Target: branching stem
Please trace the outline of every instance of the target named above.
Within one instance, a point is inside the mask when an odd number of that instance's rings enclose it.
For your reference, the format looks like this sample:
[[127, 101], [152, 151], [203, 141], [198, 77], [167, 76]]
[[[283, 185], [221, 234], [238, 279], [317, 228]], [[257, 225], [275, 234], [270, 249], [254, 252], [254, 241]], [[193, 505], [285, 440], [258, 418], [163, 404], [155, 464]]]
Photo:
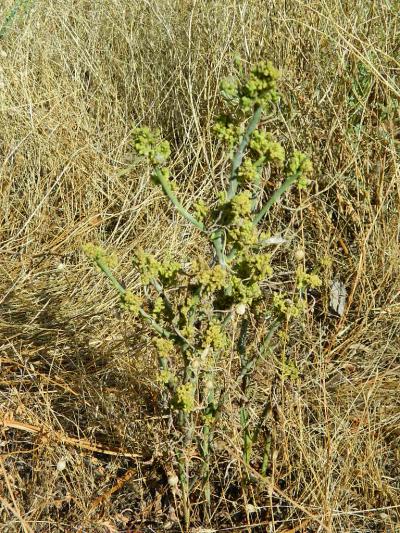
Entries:
[[249, 143], [252, 134], [257, 127], [261, 119], [262, 114], [263, 110], [261, 106], [258, 106], [255, 110], [253, 116], [250, 121], [232, 161], [229, 190], [228, 189], [227, 197], [228, 201], [232, 199], [235, 195], [237, 190], [238, 184], [237, 176], [238, 170], [241, 165], [244, 155], [246, 149]]
[[290, 187], [292, 185], [297, 181], [300, 175], [299, 173], [295, 173], [288, 176], [280, 188], [275, 191], [267, 202], [253, 219], [254, 224], [257, 225], [268, 212], [270, 209], [281, 197]]
[[205, 231], [205, 227], [203, 223], [199, 221], [185, 209], [176, 196], [174, 192], [171, 187], [170, 181], [162, 174], [161, 169], [157, 168], [154, 172], [153, 176], [156, 182], [160, 184], [162, 188], [164, 193], [170, 200], [179, 213], [185, 218], [192, 224], [200, 230], [204, 232]]

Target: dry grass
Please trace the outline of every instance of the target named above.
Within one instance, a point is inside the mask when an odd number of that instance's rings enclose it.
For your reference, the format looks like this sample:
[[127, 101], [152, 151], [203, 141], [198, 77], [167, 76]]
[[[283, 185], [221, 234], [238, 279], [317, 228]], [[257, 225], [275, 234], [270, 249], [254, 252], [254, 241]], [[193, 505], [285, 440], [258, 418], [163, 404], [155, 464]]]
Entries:
[[[241, 488], [238, 422], [233, 416], [222, 421], [214, 466], [213, 510], [208, 520], [200, 514], [200, 493], [193, 492], [192, 530], [239, 531], [314, 531], [383, 532], [400, 531], [399, 464], [400, 241], [399, 108], [399, 3], [394, 0], [275, 0], [163, 0], [31, 1], [25, 14], [21, 7], [0, 40], [0, 369], [1, 447], [0, 532], [50, 532], [179, 531], [179, 502], [172, 498], [165, 480], [172, 467], [168, 444], [171, 430], [159, 413], [155, 361], [145, 328], [119, 318], [113, 293], [103, 279], [93, 273], [78, 248], [93, 239], [119, 250], [125, 282], [136, 280], [128, 259], [137, 245], [187, 258], [197, 246], [197, 235], [167, 207], [158, 190], [148, 186], [147, 172], [119, 175], [129, 164], [129, 131], [133, 123], [160, 127], [176, 149], [175, 168], [189, 199], [206, 196], [223, 179], [223, 167], [208, 132], [218, 106], [218, 81], [230, 71], [232, 54], [238, 51], [247, 62], [269, 57], [283, 72], [283, 114], [270, 123], [282, 139], [312, 152], [318, 181], [312, 193], [301, 198], [294, 194], [274, 211], [268, 222], [273, 232], [290, 231], [293, 240], [275, 258], [283, 277], [294, 268], [293, 251], [300, 245], [305, 247], [309, 266], [328, 254], [334, 262], [323, 271], [325, 284], [306, 323], [295, 329], [257, 376], [256, 403], [271, 402], [267, 422], [272, 448], [269, 487], [259, 481], [249, 488]], [[330, 282], [338, 276], [349, 288], [349, 307], [340, 319], [328, 312]], [[297, 365], [300, 377], [295, 381], [278, 379], [282, 350]], [[5, 0], [0, 4], [0, 25], [16, 2]], [[234, 402], [238, 393], [232, 383], [229, 402]]]

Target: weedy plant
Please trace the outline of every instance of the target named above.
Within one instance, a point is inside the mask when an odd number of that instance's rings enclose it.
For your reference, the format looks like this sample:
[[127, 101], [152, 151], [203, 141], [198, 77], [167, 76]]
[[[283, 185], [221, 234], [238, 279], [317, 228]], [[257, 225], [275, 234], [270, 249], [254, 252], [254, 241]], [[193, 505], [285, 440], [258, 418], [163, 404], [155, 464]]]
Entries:
[[[253, 374], [270, 352], [272, 338], [282, 323], [297, 317], [306, 310], [306, 290], [321, 284], [317, 274], [306, 272], [300, 260], [291, 294], [264, 288], [263, 283], [274, 275], [270, 252], [265, 251], [271, 242], [267, 233], [261, 230], [263, 220], [274, 204], [293, 186], [303, 189], [309, 184], [312, 165], [308, 157], [299, 151], [287, 154], [281, 143], [261, 125], [263, 117], [274, 110], [279, 98], [277, 87], [279, 73], [270, 62], [260, 62], [246, 75], [240, 66], [238, 76], [223, 81], [221, 85], [224, 113], [216, 121], [214, 132], [225, 147], [231, 164], [226, 186], [209, 204], [200, 201], [189, 210], [179, 201], [176, 184], [170, 175], [168, 164], [170, 149], [168, 142], [161, 139], [160, 132], [143, 127], [134, 129], [132, 133], [132, 149], [151, 166], [152, 181], [161, 188], [175, 209], [200, 232], [208, 244], [202, 253], [186, 265], [169, 258], [159, 259], [143, 250], [138, 250], [133, 260], [139, 274], [142, 289], [134, 292], [120, 283], [114, 273], [115, 259], [99, 246], [88, 244], [83, 249], [108, 278], [119, 294], [122, 307], [133, 316], [142, 318], [154, 332], [154, 346], [158, 355], [160, 384], [162, 389], [160, 404], [170, 415], [179, 431], [175, 448], [178, 476], [170, 476], [170, 485], [181, 495], [184, 518], [189, 525], [190, 496], [193, 480], [200, 477], [208, 510], [211, 501], [212, 481], [210, 477], [215, 430], [224, 414], [225, 400], [228, 394], [222, 369], [224, 360], [233, 359], [232, 372], [241, 394], [237, 406], [242, 436], [243, 461], [248, 472], [256, 442], [262, 453], [257, 466], [261, 475], [266, 473], [269, 463], [269, 438], [262, 429], [263, 414], [255, 427], [251, 420]], [[267, 167], [278, 185], [267, 201], [262, 204], [265, 194], [261, 176]], [[201, 466], [191, 460], [194, 445], [201, 460]], [[256, 343], [249, 342], [249, 334], [256, 338]]]

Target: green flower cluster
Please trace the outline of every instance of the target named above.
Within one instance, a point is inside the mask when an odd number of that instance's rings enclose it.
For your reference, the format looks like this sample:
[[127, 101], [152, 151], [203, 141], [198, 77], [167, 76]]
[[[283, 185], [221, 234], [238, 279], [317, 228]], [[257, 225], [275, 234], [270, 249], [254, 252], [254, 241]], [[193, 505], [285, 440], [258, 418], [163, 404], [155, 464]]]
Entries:
[[169, 339], [164, 338], [160, 337], [157, 337], [153, 339], [153, 341], [155, 346], [159, 357], [162, 359], [167, 359], [174, 353], [175, 349], [174, 342]]
[[158, 376], [158, 380], [161, 384], [165, 385], [172, 384], [176, 381], [176, 377], [171, 370], [165, 368], [160, 370]]
[[241, 107], [245, 110], [252, 110], [255, 106], [259, 106], [266, 108], [273, 102], [278, 101], [277, 82], [280, 76], [279, 72], [270, 61], [261, 61], [250, 71], [250, 75], [238, 89], [238, 95]]
[[165, 309], [165, 305], [164, 301], [162, 297], [158, 297], [154, 300], [153, 305], [152, 313], [154, 317], [156, 317], [160, 315], [164, 310]]
[[252, 210], [252, 199], [250, 191], [246, 190], [237, 194], [233, 197], [231, 201], [228, 205], [227, 208], [232, 215], [234, 220], [241, 218], [246, 217], [250, 215]]
[[181, 264], [175, 261], [168, 259], [160, 263], [152, 254], [147, 253], [142, 250], [138, 250], [135, 255], [134, 264], [138, 268], [141, 275], [141, 280], [144, 285], [148, 285], [153, 280], [158, 278], [165, 284], [171, 283], [175, 280], [177, 275], [182, 269]]
[[228, 343], [228, 340], [225, 333], [222, 328], [220, 323], [216, 321], [211, 322], [206, 331], [203, 340], [203, 348], [210, 346], [215, 349], [220, 350], [225, 349]]
[[124, 294], [121, 294], [121, 307], [129, 312], [135, 317], [139, 316], [142, 303], [142, 299], [138, 296], [134, 294], [131, 290], [126, 290]]
[[208, 207], [203, 200], [200, 199], [199, 201], [194, 204], [194, 208], [197, 220], [203, 222], [208, 215], [209, 213], [209, 209]]
[[159, 276], [161, 280], [164, 284], [169, 284], [176, 280], [178, 273], [183, 269], [180, 263], [171, 259], [166, 259], [165, 261], [161, 262], [158, 270]]
[[299, 290], [303, 290], [307, 288], [316, 288], [322, 286], [322, 281], [318, 275], [313, 273], [308, 273], [304, 270], [303, 266], [299, 265], [296, 270], [296, 285]]
[[101, 260], [108, 268], [115, 268], [118, 264], [118, 260], [116, 255], [112, 253], [107, 253], [103, 248], [92, 243], [88, 243], [82, 246], [83, 252], [93, 261], [96, 263]]
[[134, 264], [138, 269], [140, 273], [141, 277], [141, 281], [144, 285], [148, 285], [152, 280], [158, 277], [159, 270], [161, 265], [160, 264], [153, 255], [145, 252], [141, 249], [140, 249], [135, 253]]
[[245, 157], [238, 171], [238, 182], [241, 184], [249, 184], [253, 183], [257, 181], [259, 176], [259, 170], [253, 161], [249, 157]]
[[192, 383], [187, 383], [179, 386], [176, 390], [175, 403], [176, 407], [187, 413], [193, 411], [195, 404], [195, 400], [194, 396], [195, 392], [195, 385]]
[[298, 317], [301, 313], [305, 311], [306, 307], [306, 301], [300, 298], [294, 303], [285, 293], [275, 293], [273, 297], [273, 305], [276, 313], [281, 317], [286, 317], [287, 319], [294, 318]]
[[207, 292], [213, 292], [221, 289], [225, 287], [227, 283], [227, 271], [220, 265], [209, 267], [205, 261], [201, 259], [198, 259], [192, 262], [192, 271], [194, 275], [196, 282], [197, 283], [204, 287]]
[[246, 282], [238, 277], [233, 275], [230, 280], [230, 284], [227, 290], [227, 296], [231, 297], [235, 303], [250, 305], [252, 302], [260, 297], [262, 293], [261, 292], [260, 284], [257, 282]]
[[256, 245], [258, 242], [258, 231], [251, 218], [252, 210], [252, 199], [251, 192], [247, 190], [235, 195], [230, 202], [225, 203], [221, 202], [222, 220], [225, 224], [227, 228], [227, 232], [228, 242], [234, 244], [237, 249], [242, 249], [247, 247]]
[[146, 156], [154, 166], [161, 166], [166, 163], [170, 155], [170, 147], [168, 142], [160, 139], [160, 131], [157, 129], [153, 131], [146, 127], [140, 127], [132, 129], [132, 144], [135, 151], [140, 155]]
[[228, 233], [229, 242], [233, 243], [237, 249], [244, 249], [256, 245], [258, 242], [258, 233], [257, 229], [252, 220], [248, 218], [249, 219], [237, 219], [234, 225], [229, 226]]
[[242, 279], [249, 279], [252, 283], [256, 282], [260, 282], [271, 276], [274, 272], [270, 263], [271, 257], [269, 254], [263, 254], [244, 254], [242, 259], [238, 262], [237, 271]]
[[234, 273], [229, 277], [229, 284], [226, 290], [226, 295], [236, 304], [242, 304], [246, 305], [250, 304], [255, 300], [261, 297], [262, 293], [260, 283], [264, 280], [272, 275], [273, 271], [270, 262], [271, 256], [268, 254], [252, 254], [249, 252], [240, 252], [235, 263], [232, 267]]
[[257, 154], [264, 157], [266, 161], [276, 164], [278, 166], [283, 166], [285, 159], [285, 151], [283, 147], [280, 143], [275, 140], [270, 132], [260, 131], [256, 130], [253, 134], [249, 145], [251, 150], [252, 150]]
[[242, 133], [242, 127], [234, 123], [231, 118], [225, 115], [221, 115], [217, 120], [213, 127], [213, 131], [219, 139], [227, 145], [228, 150], [231, 150], [238, 141]]
[[307, 155], [299, 151], [294, 151], [286, 166], [286, 171], [288, 175], [299, 174], [298, 185], [298, 189], [305, 189], [309, 185], [310, 181], [307, 176], [312, 172], [313, 168], [311, 161]]
[[237, 101], [239, 95], [238, 92], [238, 80], [233, 77], [227, 77], [222, 80], [220, 84], [220, 90], [223, 97], [228, 101]]

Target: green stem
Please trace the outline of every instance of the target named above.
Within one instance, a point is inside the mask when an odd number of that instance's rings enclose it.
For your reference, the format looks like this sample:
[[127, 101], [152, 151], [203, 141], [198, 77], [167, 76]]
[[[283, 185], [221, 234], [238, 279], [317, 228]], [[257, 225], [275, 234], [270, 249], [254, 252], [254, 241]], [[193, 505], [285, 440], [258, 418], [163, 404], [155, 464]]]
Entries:
[[263, 110], [261, 106], [258, 106], [255, 110], [252, 118], [249, 123], [241, 141], [237, 150], [233, 158], [232, 163], [230, 179], [230, 184], [227, 196], [228, 201], [232, 199], [235, 195], [237, 190], [238, 184], [237, 176], [238, 170], [242, 162], [244, 155], [246, 149], [250, 140], [251, 135], [257, 127], [261, 119], [262, 114]]
[[263, 455], [261, 470], [261, 475], [265, 476], [268, 469], [270, 463], [271, 453], [271, 435], [267, 434], [265, 438], [264, 448]]
[[223, 240], [223, 231], [219, 229], [214, 232], [211, 237], [211, 240], [214, 247], [219, 264], [224, 268], [226, 268], [226, 259], [224, 251]]
[[262, 156], [254, 163], [254, 165], [257, 171], [257, 176], [253, 184], [253, 185], [255, 189], [254, 195], [252, 201], [252, 211], [254, 211], [257, 205], [258, 197], [260, 188], [261, 174], [265, 162], [265, 158], [266, 157]]
[[169, 179], [162, 175], [161, 169], [157, 168], [154, 172], [153, 177], [156, 182], [160, 184], [162, 188], [164, 193], [170, 200], [179, 213], [185, 218], [192, 224], [196, 227], [202, 231], [205, 231], [205, 227], [203, 223], [199, 221], [185, 209], [176, 196], [171, 187]]
[[257, 225], [268, 212], [270, 209], [280, 198], [290, 187], [292, 185], [299, 179], [300, 173], [297, 173], [289, 175], [280, 188], [275, 191], [272, 195], [268, 201], [262, 208], [258, 214], [253, 218], [253, 222]]

